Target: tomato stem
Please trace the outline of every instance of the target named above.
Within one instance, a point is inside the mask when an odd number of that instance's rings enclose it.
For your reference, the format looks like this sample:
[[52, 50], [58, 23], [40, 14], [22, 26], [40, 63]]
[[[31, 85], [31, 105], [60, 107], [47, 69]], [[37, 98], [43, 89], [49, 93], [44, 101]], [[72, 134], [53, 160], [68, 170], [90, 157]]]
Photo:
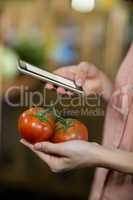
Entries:
[[44, 115], [46, 114], [43, 112], [39, 112], [39, 113], [32, 115], [41, 121], [44, 122], [44, 121], [48, 121], [48, 120]]
[[48, 121], [48, 118], [44, 116], [49, 112], [53, 112], [52, 111], [51, 107], [49, 108], [44, 111], [40, 111], [37, 113], [33, 115], [33, 116], [37, 118], [41, 121], [44, 122], [44, 121]]
[[54, 115], [55, 115], [57, 121], [61, 121], [59, 122], [62, 123], [64, 127], [65, 131], [69, 128], [72, 127], [72, 121], [70, 120], [68, 121], [66, 120], [62, 117], [60, 115], [55, 108], [56, 107], [52, 107]]
[[48, 118], [44, 116], [46, 115], [46, 114], [50, 112], [53, 113], [54, 117], [55, 115], [56, 121], [58, 121], [63, 124], [63, 125], [65, 129], [65, 130], [72, 126], [72, 125], [71, 121], [69, 121], [65, 120], [55, 108], [55, 106], [51, 104], [45, 111], [40, 111], [36, 114], [33, 116], [37, 118], [41, 121], [48, 121]]
[[56, 107], [51, 108], [53, 109], [53, 112], [57, 120], [61, 121], [64, 125], [66, 122], [64, 118], [60, 116], [60, 115], [55, 108]]

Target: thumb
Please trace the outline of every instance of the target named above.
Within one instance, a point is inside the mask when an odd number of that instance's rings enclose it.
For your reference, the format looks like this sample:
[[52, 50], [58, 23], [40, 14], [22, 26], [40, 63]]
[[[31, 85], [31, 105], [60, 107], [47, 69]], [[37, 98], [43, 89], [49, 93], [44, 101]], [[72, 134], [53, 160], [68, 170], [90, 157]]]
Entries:
[[61, 145], [59, 144], [55, 144], [48, 142], [40, 142], [42, 143], [37, 143], [34, 145], [34, 149], [41, 152], [45, 153], [50, 154], [62, 155], [63, 156], [64, 155], [64, 151]]

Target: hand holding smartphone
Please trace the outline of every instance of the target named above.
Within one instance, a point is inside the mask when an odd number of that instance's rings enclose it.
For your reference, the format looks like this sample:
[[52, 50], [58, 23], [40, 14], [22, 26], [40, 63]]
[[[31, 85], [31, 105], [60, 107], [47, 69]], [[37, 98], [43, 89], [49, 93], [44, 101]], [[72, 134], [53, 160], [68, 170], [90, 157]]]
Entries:
[[21, 60], [19, 60], [18, 63], [18, 70], [22, 73], [28, 75], [37, 79], [44, 82], [48, 82], [54, 84], [55, 86], [59, 86], [69, 90], [78, 94], [84, 95], [84, 91], [79, 87], [76, 85], [74, 81], [70, 80], [58, 75], [56, 75], [45, 70], [43, 70], [28, 63]]

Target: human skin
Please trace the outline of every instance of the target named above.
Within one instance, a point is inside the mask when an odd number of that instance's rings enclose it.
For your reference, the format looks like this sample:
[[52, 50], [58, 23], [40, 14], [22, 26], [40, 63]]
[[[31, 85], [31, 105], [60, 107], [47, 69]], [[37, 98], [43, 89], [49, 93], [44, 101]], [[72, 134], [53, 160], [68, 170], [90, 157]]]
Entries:
[[[75, 81], [76, 85], [82, 87], [82, 88], [87, 96], [88, 96], [95, 93], [103, 96], [103, 98], [107, 101], [109, 100], [112, 93], [112, 87], [113, 87], [112, 83], [106, 75], [100, 70], [92, 64], [90, 64], [86, 62], [82, 62], [79, 64], [74, 66], [63, 67], [54, 71], [55, 74], [60, 75], [64, 77], [68, 78], [74, 81]], [[57, 90], [58, 93], [64, 94], [66, 93], [71, 94], [69, 90], [67, 93], [64, 88], [58, 87]], [[46, 86], [47, 89], [54, 89], [54, 86], [51, 84], [47, 83]]]
[[117, 150], [106, 148], [96, 143], [87, 142], [74, 140], [75, 141], [70, 141], [63, 143], [54, 144], [49, 142], [44, 142], [33, 145], [22, 139], [20, 142], [26, 146], [30, 149], [40, 158], [48, 165], [52, 172], [58, 172], [67, 171], [75, 168], [92, 167], [102, 167], [115, 170], [121, 172], [131, 174], [133, 174], [133, 153], [120, 150]]
[[[115, 149], [108, 148], [103, 146], [96, 143], [81, 141], [70, 141], [63, 143], [55, 144], [48, 142], [44, 142], [33, 145], [30, 144], [26, 141], [22, 139], [20, 142], [29, 148], [47, 164], [53, 172], [57, 172], [66, 171], [76, 168], [87, 167], [101, 167], [119, 171], [124, 173], [133, 174], [133, 153]], [[56, 74], [61, 75], [65, 77], [68, 77], [75, 81], [77, 85], [81, 86], [87, 95], [89, 95], [93, 92], [100, 94], [102, 94], [104, 98], [108, 101], [110, 99], [112, 92], [112, 85], [110, 80], [106, 76], [103, 72], [99, 71], [96, 67], [87, 63], [83, 62], [76, 66], [66, 67], [55, 71]], [[62, 88], [58, 88], [56, 92], [63, 93], [68, 93]], [[47, 84], [46, 87], [50, 89], [54, 88], [54, 85]]]

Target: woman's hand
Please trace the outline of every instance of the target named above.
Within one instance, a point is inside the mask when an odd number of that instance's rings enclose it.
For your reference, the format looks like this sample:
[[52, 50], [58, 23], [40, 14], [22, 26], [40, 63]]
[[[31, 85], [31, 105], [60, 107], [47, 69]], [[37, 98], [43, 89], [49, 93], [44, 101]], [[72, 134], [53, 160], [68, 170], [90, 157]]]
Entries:
[[[96, 93], [101, 95], [107, 100], [109, 100], [112, 93], [112, 84], [111, 82], [105, 74], [93, 65], [86, 62], [83, 62], [78, 65], [60, 68], [53, 72], [56, 74], [65, 77], [75, 81], [76, 85], [82, 87], [85, 92], [86, 95], [96, 94]], [[67, 93], [64, 88], [59, 87], [56, 91], [62, 94], [63, 94]], [[46, 88], [51, 89], [55, 88], [54, 87], [54, 86], [50, 84], [46, 84]]]
[[83, 141], [75, 140], [62, 143], [55, 144], [48, 142], [43, 142], [32, 145], [26, 141], [22, 139], [20, 142], [30, 149], [40, 158], [46, 163], [53, 172], [58, 172], [67, 171], [75, 168], [88, 167], [101, 167], [122, 172], [122, 173], [133, 174], [133, 153], [117, 149], [109, 149], [96, 143], [91, 143]]
[[54, 144], [49, 142], [44, 142], [38, 143], [34, 145], [29, 144], [28, 142], [22, 139], [20, 142], [29, 148], [39, 157], [50, 167], [51, 171], [55, 172], [59, 172], [71, 170], [71, 169], [85, 167], [98, 166], [99, 160], [99, 158], [98, 153], [101, 147], [101, 146], [95, 143], [89, 143], [84, 141], [80, 141], [76, 140], [70, 141], [63, 143]]

